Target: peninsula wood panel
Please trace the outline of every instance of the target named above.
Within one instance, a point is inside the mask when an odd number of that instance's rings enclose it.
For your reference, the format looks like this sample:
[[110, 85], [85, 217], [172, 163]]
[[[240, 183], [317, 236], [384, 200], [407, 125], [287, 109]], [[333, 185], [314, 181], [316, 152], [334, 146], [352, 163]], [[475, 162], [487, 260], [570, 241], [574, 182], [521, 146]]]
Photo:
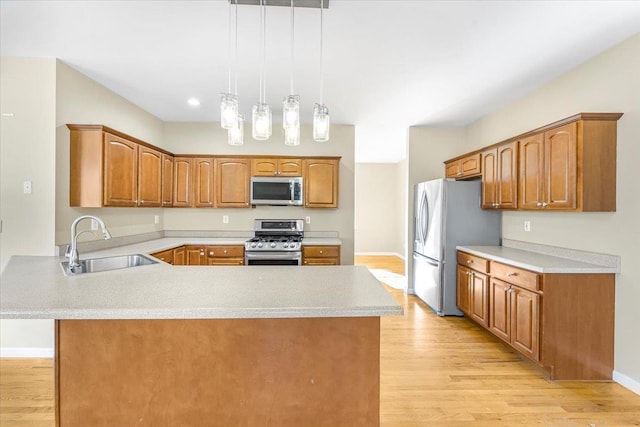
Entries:
[[56, 379], [58, 422], [59, 427], [158, 425], [205, 425], [209, 426], [260, 425], [296, 426], [324, 424], [334, 426], [379, 425], [380, 377], [380, 319], [376, 317], [341, 318], [170, 320], [56, 320]]

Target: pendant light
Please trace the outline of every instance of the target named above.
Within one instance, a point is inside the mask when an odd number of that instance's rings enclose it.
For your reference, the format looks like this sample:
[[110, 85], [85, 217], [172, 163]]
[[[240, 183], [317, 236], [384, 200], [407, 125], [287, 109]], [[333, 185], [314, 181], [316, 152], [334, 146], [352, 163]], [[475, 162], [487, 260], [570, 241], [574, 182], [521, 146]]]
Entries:
[[266, 34], [266, 0], [260, 0], [261, 10], [261, 22], [262, 44], [262, 60], [260, 76], [260, 99], [258, 103], [253, 106], [252, 117], [252, 135], [255, 140], [268, 140], [272, 133], [272, 114], [270, 106], [266, 102], [266, 89], [265, 66]]
[[300, 97], [294, 94], [293, 76], [294, 70], [294, 0], [291, 0], [291, 57], [290, 80], [290, 95], [285, 98], [283, 102], [283, 127], [285, 134], [285, 145], [296, 146], [300, 144]]
[[[228, 144], [236, 146], [243, 145], [244, 141], [244, 117], [238, 113], [235, 125], [228, 129]], [[235, 35], [234, 40], [235, 44], [234, 67], [234, 93], [237, 100], [238, 91], [237, 89], [238, 51], [238, 0], [235, 0]]]
[[[238, 101], [237, 96], [231, 93], [231, 14], [231, 1], [229, 7], [229, 16], [228, 53], [228, 93], [221, 93], [221, 116], [220, 121], [222, 129], [230, 129], [237, 125], [238, 107]], [[236, 1], [236, 7], [237, 5], [237, 0]]]
[[313, 124], [313, 139], [318, 142], [324, 142], [329, 140], [330, 122], [329, 109], [323, 104], [323, 7], [323, 0], [320, 0], [320, 104], [316, 103], [314, 107]]

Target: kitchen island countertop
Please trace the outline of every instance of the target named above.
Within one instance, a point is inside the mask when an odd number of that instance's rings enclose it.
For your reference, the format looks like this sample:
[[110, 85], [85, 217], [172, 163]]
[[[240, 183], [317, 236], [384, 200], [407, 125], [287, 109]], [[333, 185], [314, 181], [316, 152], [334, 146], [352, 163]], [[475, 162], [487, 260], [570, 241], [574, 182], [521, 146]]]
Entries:
[[[66, 277], [60, 264], [64, 257], [13, 256], [0, 277], [0, 317], [18, 319], [211, 319], [321, 317], [364, 317], [402, 314], [402, 309], [394, 299], [364, 266], [310, 266], [300, 267], [278, 266], [172, 266], [165, 263]], [[99, 251], [100, 256], [115, 255], [114, 250]]]

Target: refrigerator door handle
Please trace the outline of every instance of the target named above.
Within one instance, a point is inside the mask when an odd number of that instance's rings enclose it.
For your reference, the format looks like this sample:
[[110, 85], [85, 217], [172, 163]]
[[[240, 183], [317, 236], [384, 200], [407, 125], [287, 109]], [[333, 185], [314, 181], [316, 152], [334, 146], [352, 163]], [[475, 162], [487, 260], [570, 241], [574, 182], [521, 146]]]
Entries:
[[423, 208], [421, 209], [422, 215], [422, 225], [421, 229], [423, 234], [422, 238], [424, 243], [426, 243], [427, 238], [429, 230], [429, 205], [426, 192], [423, 195]]

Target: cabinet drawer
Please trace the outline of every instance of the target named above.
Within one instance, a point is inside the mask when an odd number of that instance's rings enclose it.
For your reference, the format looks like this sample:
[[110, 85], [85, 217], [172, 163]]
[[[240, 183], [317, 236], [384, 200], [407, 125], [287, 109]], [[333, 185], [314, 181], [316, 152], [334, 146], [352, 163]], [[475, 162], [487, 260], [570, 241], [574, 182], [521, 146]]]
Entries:
[[489, 272], [489, 260], [473, 255], [463, 252], [458, 251], [457, 259], [459, 264], [463, 265], [480, 272], [485, 273], [485, 274]]
[[218, 246], [207, 246], [206, 253], [209, 258], [214, 257], [244, 257], [244, 247], [235, 245], [233, 246], [228, 246], [220, 245]]
[[150, 254], [152, 256], [164, 262], [171, 264], [173, 264], [173, 249], [163, 251]]
[[498, 278], [506, 282], [525, 288], [536, 291], [542, 290], [542, 285], [540, 275], [536, 273], [516, 267], [492, 261], [490, 266], [491, 270], [491, 276]]
[[303, 246], [303, 257], [307, 258], [315, 258], [336, 257], [340, 256], [339, 250], [339, 246]]

